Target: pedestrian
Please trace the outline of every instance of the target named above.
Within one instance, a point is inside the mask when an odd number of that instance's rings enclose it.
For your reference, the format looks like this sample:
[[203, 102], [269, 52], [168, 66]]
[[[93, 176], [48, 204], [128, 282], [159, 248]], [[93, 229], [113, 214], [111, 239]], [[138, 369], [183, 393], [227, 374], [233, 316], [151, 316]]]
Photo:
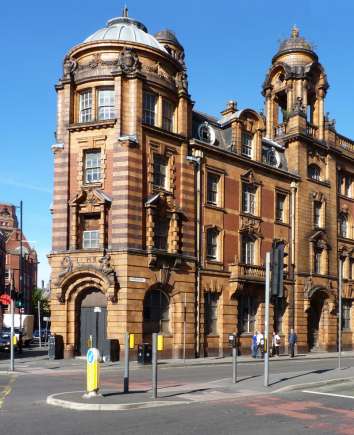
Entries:
[[257, 358], [257, 337], [258, 331], [255, 331], [252, 337], [251, 348], [252, 357], [255, 358]]
[[290, 354], [291, 358], [294, 358], [295, 354], [295, 347], [297, 340], [297, 335], [294, 330], [295, 329], [291, 329], [290, 332], [288, 340], [290, 349]]
[[264, 356], [264, 336], [262, 332], [258, 332], [257, 335], [257, 352], [260, 351], [261, 357], [263, 360]]
[[279, 357], [280, 345], [281, 341], [280, 337], [277, 332], [273, 332], [272, 341], [272, 355], [275, 356]]

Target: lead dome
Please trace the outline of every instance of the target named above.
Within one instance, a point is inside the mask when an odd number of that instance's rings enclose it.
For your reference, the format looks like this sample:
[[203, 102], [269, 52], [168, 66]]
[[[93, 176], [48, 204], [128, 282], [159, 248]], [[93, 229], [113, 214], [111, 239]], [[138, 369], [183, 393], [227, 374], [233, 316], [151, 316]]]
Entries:
[[132, 18], [128, 17], [128, 10], [125, 8], [122, 16], [114, 18], [108, 21], [106, 27], [98, 30], [87, 38], [86, 38], [84, 42], [88, 42], [110, 40], [138, 43], [157, 49], [166, 53], [166, 50], [155, 37], [148, 33], [148, 30], [144, 24]]

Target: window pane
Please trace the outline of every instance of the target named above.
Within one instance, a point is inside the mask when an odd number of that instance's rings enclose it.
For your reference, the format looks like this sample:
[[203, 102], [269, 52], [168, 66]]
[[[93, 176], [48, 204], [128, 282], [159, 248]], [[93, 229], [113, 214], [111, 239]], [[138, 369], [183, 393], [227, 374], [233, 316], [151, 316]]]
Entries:
[[242, 204], [243, 212], [253, 214], [255, 214], [255, 196], [256, 192], [254, 188], [248, 185], [243, 185], [243, 199]]
[[106, 89], [104, 90], [99, 90], [98, 95], [98, 119], [101, 120], [111, 119], [115, 118], [115, 94], [113, 89], [111, 90]]
[[83, 91], [80, 95], [80, 116], [79, 121], [82, 122], [90, 122], [92, 117], [92, 94], [91, 90]]
[[277, 194], [276, 199], [276, 220], [282, 222], [284, 221], [284, 207], [286, 196], [283, 194]]
[[218, 238], [219, 232], [215, 229], [211, 229], [207, 230], [207, 255], [208, 259], [215, 260], [217, 259], [217, 248]]
[[155, 117], [156, 105], [157, 97], [153, 94], [148, 93], [144, 93], [143, 98], [143, 122], [149, 125], [155, 125]]
[[171, 131], [173, 130], [173, 119], [174, 109], [173, 104], [169, 101], [165, 99], [163, 101], [162, 128], [166, 130]]
[[167, 173], [168, 163], [168, 159], [163, 156], [155, 154], [154, 157], [154, 163], [153, 184], [156, 186], [161, 187], [165, 189], [168, 189], [167, 180], [168, 182]]
[[220, 177], [218, 175], [214, 174], [208, 173], [207, 184], [207, 202], [214, 205], [217, 205], [218, 195], [218, 185]]
[[251, 134], [246, 132], [242, 132], [242, 154], [247, 156], [250, 157], [252, 156], [252, 136]]
[[92, 151], [88, 152], [85, 153], [84, 172], [85, 172], [84, 177], [85, 183], [92, 183], [100, 181], [101, 177], [101, 154], [100, 150], [96, 151]]
[[83, 247], [84, 249], [97, 248], [99, 247], [99, 231], [97, 230], [93, 230], [95, 231], [84, 231], [83, 234]]

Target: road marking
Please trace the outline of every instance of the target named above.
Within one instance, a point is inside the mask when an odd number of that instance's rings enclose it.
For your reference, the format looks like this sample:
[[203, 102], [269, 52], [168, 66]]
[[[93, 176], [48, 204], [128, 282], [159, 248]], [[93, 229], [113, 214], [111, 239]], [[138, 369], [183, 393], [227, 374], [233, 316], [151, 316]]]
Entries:
[[354, 399], [354, 396], [345, 395], [339, 394], [329, 393], [306, 390], [301, 391], [304, 393], [319, 395], [329, 396], [336, 397], [352, 399]]
[[11, 376], [9, 381], [8, 383], [0, 393], [0, 411], [2, 407], [5, 399], [10, 393], [11, 395], [12, 387], [13, 383], [15, 382], [16, 376]]

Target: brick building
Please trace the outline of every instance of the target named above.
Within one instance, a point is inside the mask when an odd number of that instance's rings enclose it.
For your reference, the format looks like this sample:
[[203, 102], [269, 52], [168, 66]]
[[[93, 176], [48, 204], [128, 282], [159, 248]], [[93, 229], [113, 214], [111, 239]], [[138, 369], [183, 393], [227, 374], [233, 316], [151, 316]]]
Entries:
[[[6, 256], [5, 241], [5, 237], [4, 233], [0, 230], [0, 295], [4, 293], [5, 293], [5, 268]], [[2, 324], [2, 322], [3, 308], [1, 303], [0, 305], [0, 328]]]
[[[5, 285], [8, 293], [10, 282], [10, 271], [12, 272], [13, 284], [16, 291], [20, 292], [20, 249], [21, 232], [16, 214], [16, 207], [10, 204], [0, 204], [0, 231], [4, 234], [5, 238], [6, 261], [5, 262]], [[37, 285], [37, 270], [38, 264], [36, 251], [31, 247], [24, 234], [22, 234], [22, 275], [23, 279], [22, 298], [23, 302], [24, 314], [28, 314], [32, 313], [32, 291]]]
[[[297, 329], [300, 351], [336, 348], [338, 268], [338, 258], [342, 259], [344, 275], [343, 338], [345, 347], [353, 348], [352, 286], [352, 223], [353, 215], [352, 184], [354, 142], [338, 133], [333, 122], [325, 116], [324, 104], [328, 85], [325, 71], [311, 45], [293, 28], [290, 37], [282, 42], [272, 61], [263, 85], [264, 114], [248, 108], [239, 110], [235, 102], [230, 101], [219, 119], [194, 111], [189, 91], [183, 47], [171, 31], [165, 30], [151, 36], [143, 24], [129, 17], [125, 9], [123, 16], [110, 20], [106, 26], [69, 51], [64, 60], [63, 75], [56, 87], [58, 95], [57, 142], [53, 147], [55, 172], [52, 251], [49, 257], [52, 269], [52, 330], [63, 337], [67, 349], [79, 354], [85, 352], [88, 336], [98, 334], [98, 346], [104, 349], [105, 338], [122, 340], [125, 330], [135, 334], [138, 342], [151, 340], [151, 331], [165, 334], [165, 356], [181, 357], [186, 327], [186, 352], [188, 356], [222, 354], [228, 347], [228, 334], [238, 331], [241, 352], [249, 352], [252, 332], [264, 325], [264, 260], [274, 241], [283, 241], [288, 254], [283, 297], [271, 306], [272, 326], [281, 333], [285, 346], [290, 328]], [[99, 307], [99, 333], [94, 328], [94, 307]]]

